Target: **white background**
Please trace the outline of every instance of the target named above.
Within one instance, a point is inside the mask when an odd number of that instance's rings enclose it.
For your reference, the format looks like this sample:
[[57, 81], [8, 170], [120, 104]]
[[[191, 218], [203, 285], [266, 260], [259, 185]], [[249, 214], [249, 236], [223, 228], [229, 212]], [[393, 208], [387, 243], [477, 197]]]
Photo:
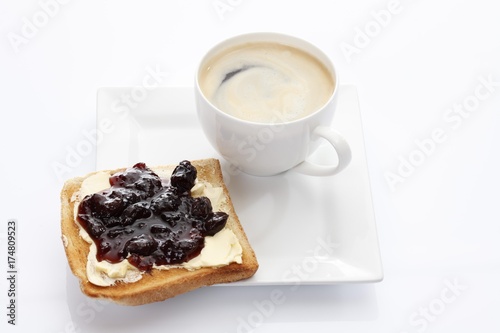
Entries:
[[[1, 271], [6, 272], [6, 225], [9, 218], [18, 220], [18, 315], [16, 328], [6, 324], [7, 280], [1, 276], [0, 313], [2, 331], [72, 332], [137, 331], [147, 327], [172, 331], [245, 332], [254, 327], [256, 332], [468, 332], [498, 332], [500, 304], [500, 195], [499, 156], [500, 130], [500, 32], [499, 7], [492, 1], [431, 1], [427, 0], [339, 1], [189, 0], [167, 1], [69, 1], [56, 7], [43, 5], [49, 0], [29, 1], [1, 0], [0, 7], [1, 185]], [[354, 83], [358, 88], [385, 279], [379, 284], [304, 287], [287, 295], [284, 303], [265, 308], [275, 287], [206, 288], [161, 303], [131, 308], [88, 301], [78, 290], [78, 285], [68, 268], [60, 240], [59, 221], [59, 193], [64, 179], [94, 171], [95, 150], [60, 177], [54, 170], [55, 163], [64, 163], [69, 147], [74, 147], [85, 138], [83, 132], [95, 129], [97, 88], [104, 86], [127, 86], [140, 84], [148, 67], [161, 69], [164, 74], [163, 86], [192, 86], [196, 64], [208, 47], [227, 36], [254, 31], [278, 31], [304, 38], [323, 48], [336, 64], [342, 82]], [[440, 143], [429, 144], [435, 130], [442, 132]], [[427, 142], [425, 153], [416, 142]], [[400, 176], [391, 185], [386, 177]], [[29, 21], [39, 26], [29, 31]], [[462, 106], [462, 117], [453, 112]], [[418, 166], [403, 167], [411, 160]], [[481, 80], [493, 82], [486, 86]]]

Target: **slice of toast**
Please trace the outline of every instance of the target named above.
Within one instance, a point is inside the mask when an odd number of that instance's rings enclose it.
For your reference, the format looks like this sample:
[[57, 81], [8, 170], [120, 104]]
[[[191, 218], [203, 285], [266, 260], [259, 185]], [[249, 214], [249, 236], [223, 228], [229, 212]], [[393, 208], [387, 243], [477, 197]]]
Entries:
[[[254, 275], [258, 267], [257, 259], [235, 212], [227, 189], [224, 183], [219, 161], [215, 159], [204, 159], [190, 162], [197, 168], [197, 179], [222, 188], [225, 199], [217, 211], [223, 211], [229, 215], [226, 225], [237, 237], [242, 248], [242, 264], [234, 262], [222, 267], [205, 267], [191, 271], [184, 268], [175, 268], [167, 270], [153, 269], [149, 272], [144, 273], [140, 280], [132, 283], [118, 282], [113, 285], [104, 287], [95, 285], [88, 281], [86, 267], [90, 244], [79, 235], [80, 227], [75, 220], [74, 215], [75, 203], [72, 199], [84, 180], [95, 172], [83, 177], [78, 177], [66, 181], [61, 192], [61, 225], [63, 242], [69, 265], [74, 275], [79, 278], [82, 291], [88, 296], [98, 298], [107, 299], [122, 305], [138, 305], [161, 301], [198, 288], [215, 284], [232, 282], [248, 278]], [[124, 169], [106, 171], [111, 175]]]

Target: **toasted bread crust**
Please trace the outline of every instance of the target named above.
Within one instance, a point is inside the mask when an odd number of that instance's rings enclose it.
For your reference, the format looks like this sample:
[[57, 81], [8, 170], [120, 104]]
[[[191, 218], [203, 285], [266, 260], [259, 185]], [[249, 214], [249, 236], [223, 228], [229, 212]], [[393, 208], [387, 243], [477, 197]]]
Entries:
[[[183, 268], [176, 268], [168, 270], [158, 270], [154, 269], [149, 273], [144, 273], [142, 279], [133, 283], [118, 283], [112, 286], [104, 287], [94, 285], [88, 281], [86, 272], [87, 258], [89, 251], [89, 245], [79, 234], [79, 227], [74, 220], [74, 203], [71, 199], [74, 193], [78, 192], [83, 181], [93, 173], [66, 181], [61, 192], [61, 227], [63, 242], [69, 265], [74, 275], [79, 278], [82, 292], [91, 297], [107, 299], [123, 305], [138, 305], [161, 301], [198, 288], [215, 284], [237, 281], [251, 277], [258, 268], [258, 262], [235, 212], [227, 189], [224, 183], [219, 161], [215, 159], [204, 159], [190, 162], [198, 169], [198, 179], [222, 187], [225, 198], [225, 203], [221, 209], [229, 215], [226, 226], [232, 230], [237, 237], [243, 250], [242, 257], [242, 264], [232, 263], [226, 266], [215, 268], [203, 268], [193, 271], [189, 271]], [[126, 168], [114, 170], [109, 170], [110, 175]]]

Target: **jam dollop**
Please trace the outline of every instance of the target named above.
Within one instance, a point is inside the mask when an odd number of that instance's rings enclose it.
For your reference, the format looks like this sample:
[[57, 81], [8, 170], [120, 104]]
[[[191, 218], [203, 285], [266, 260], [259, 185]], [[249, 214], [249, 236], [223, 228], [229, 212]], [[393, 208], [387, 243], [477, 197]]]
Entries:
[[125, 171], [116, 173], [109, 178], [111, 188], [86, 196], [81, 202], [78, 208], [77, 220], [95, 242], [97, 249], [97, 260], [117, 263], [126, 259], [141, 271], [150, 271], [154, 265], [169, 265], [183, 263], [199, 255], [204, 246], [204, 237], [214, 235], [224, 228], [229, 216], [223, 212], [213, 212], [210, 200], [206, 197], [192, 197], [190, 192], [196, 181], [197, 169], [188, 161], [182, 161], [175, 168], [168, 182], [162, 184], [162, 179], [143, 163], [138, 163]]

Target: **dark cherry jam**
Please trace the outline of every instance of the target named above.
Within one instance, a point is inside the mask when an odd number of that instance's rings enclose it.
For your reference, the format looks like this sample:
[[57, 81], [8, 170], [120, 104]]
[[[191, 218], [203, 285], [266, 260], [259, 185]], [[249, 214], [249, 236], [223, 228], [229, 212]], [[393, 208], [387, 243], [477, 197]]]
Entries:
[[188, 161], [182, 161], [174, 170], [167, 184], [162, 184], [162, 180], [143, 163], [138, 163], [125, 171], [113, 174], [109, 179], [111, 188], [85, 197], [80, 204], [78, 210], [78, 221], [97, 245], [97, 260], [118, 263], [125, 259], [142, 271], [149, 271], [155, 265], [177, 264], [188, 261], [198, 255], [204, 247], [204, 237], [214, 235], [224, 228], [229, 216], [223, 212], [213, 212], [210, 200], [206, 197], [192, 197], [190, 191], [196, 181], [197, 169]]

